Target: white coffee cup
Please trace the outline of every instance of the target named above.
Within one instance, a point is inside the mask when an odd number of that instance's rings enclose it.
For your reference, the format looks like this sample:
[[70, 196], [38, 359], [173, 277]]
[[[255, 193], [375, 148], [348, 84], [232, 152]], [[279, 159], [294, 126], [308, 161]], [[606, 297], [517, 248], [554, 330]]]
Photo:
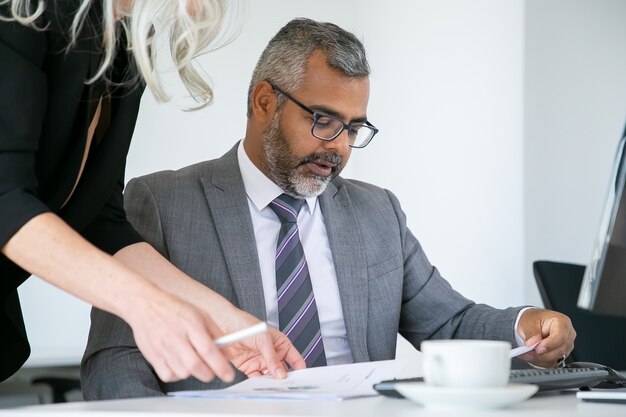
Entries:
[[502, 341], [472, 340], [460, 340], [428, 340], [421, 343], [421, 350], [423, 357], [423, 369], [425, 382], [430, 385], [444, 387], [459, 387], [468, 388], [491, 387], [503, 387], [508, 383], [510, 371], [510, 364], [509, 351], [511, 347], [510, 343]]

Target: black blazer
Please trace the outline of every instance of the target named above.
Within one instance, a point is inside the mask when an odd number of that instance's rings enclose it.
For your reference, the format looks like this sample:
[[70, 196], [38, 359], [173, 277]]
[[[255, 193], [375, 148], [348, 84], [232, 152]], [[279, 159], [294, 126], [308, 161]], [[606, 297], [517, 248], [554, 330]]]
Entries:
[[[123, 188], [125, 163], [144, 85], [125, 83], [111, 91], [111, 122], [103, 141], [91, 152], [80, 181], [70, 201], [61, 209], [62, 204], [70, 194], [78, 174], [86, 142], [86, 133], [106, 83], [101, 81], [88, 85], [84, 84], [98, 69], [101, 57], [100, 2], [95, 2], [74, 46], [67, 52], [71, 19], [78, 4], [76, 0], [47, 1], [48, 7], [39, 24], [48, 26], [47, 30], [39, 31], [14, 23], [0, 22], [0, 248], [27, 222], [43, 212], [55, 212], [90, 241], [110, 254], [142, 239], [127, 222], [123, 207]], [[0, 254], [0, 381], [15, 373], [30, 354], [16, 289], [30, 275]], [[127, 79], [132, 64], [122, 47], [108, 78], [116, 83]], [[7, 15], [6, 6], [0, 13]], [[41, 306], [52, 310], [54, 306]]]

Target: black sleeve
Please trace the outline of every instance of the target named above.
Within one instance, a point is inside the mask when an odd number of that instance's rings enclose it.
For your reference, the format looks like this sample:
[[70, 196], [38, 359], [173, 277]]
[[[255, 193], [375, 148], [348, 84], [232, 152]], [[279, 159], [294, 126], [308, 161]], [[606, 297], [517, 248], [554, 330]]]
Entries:
[[36, 190], [38, 186], [35, 169], [35, 158], [46, 108], [47, 94], [47, 78], [41, 68], [46, 52], [46, 35], [16, 23], [0, 21], [0, 247], [4, 246], [9, 239], [30, 219], [50, 209], [36, 197]]
[[118, 180], [111, 196], [105, 205], [95, 218], [82, 233], [84, 237], [96, 246], [110, 254], [114, 254], [121, 249], [132, 244], [145, 241], [128, 221], [125, 213], [123, 195], [124, 180], [122, 175]]

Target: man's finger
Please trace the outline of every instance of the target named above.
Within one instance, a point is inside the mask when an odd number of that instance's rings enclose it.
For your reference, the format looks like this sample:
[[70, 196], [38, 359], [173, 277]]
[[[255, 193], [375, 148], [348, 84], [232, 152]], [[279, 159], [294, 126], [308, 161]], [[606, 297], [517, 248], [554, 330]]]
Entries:
[[284, 359], [291, 369], [294, 370], [302, 369], [306, 368], [306, 362], [298, 351], [295, 347], [290, 347], [287, 351]]
[[285, 365], [277, 358], [277, 354], [273, 346], [272, 339], [270, 334], [265, 334], [259, 337], [259, 350], [266, 364], [266, 368], [273, 377], [277, 379], [283, 379], [287, 377], [287, 371]]

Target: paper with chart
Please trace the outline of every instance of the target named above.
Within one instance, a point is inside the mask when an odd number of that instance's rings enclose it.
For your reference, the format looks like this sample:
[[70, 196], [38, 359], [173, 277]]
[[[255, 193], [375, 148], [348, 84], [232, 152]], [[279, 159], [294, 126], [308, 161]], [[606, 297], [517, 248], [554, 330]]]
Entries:
[[372, 387], [377, 382], [394, 378], [403, 365], [405, 361], [390, 360], [386, 361], [369, 362], [311, 368], [290, 372], [286, 379], [280, 380], [267, 376], [251, 378], [223, 390], [209, 390], [172, 392], [167, 395], [178, 397], [198, 397], [228, 399], [240, 398], [255, 399], [324, 400], [341, 400], [351, 398], [378, 395]]

